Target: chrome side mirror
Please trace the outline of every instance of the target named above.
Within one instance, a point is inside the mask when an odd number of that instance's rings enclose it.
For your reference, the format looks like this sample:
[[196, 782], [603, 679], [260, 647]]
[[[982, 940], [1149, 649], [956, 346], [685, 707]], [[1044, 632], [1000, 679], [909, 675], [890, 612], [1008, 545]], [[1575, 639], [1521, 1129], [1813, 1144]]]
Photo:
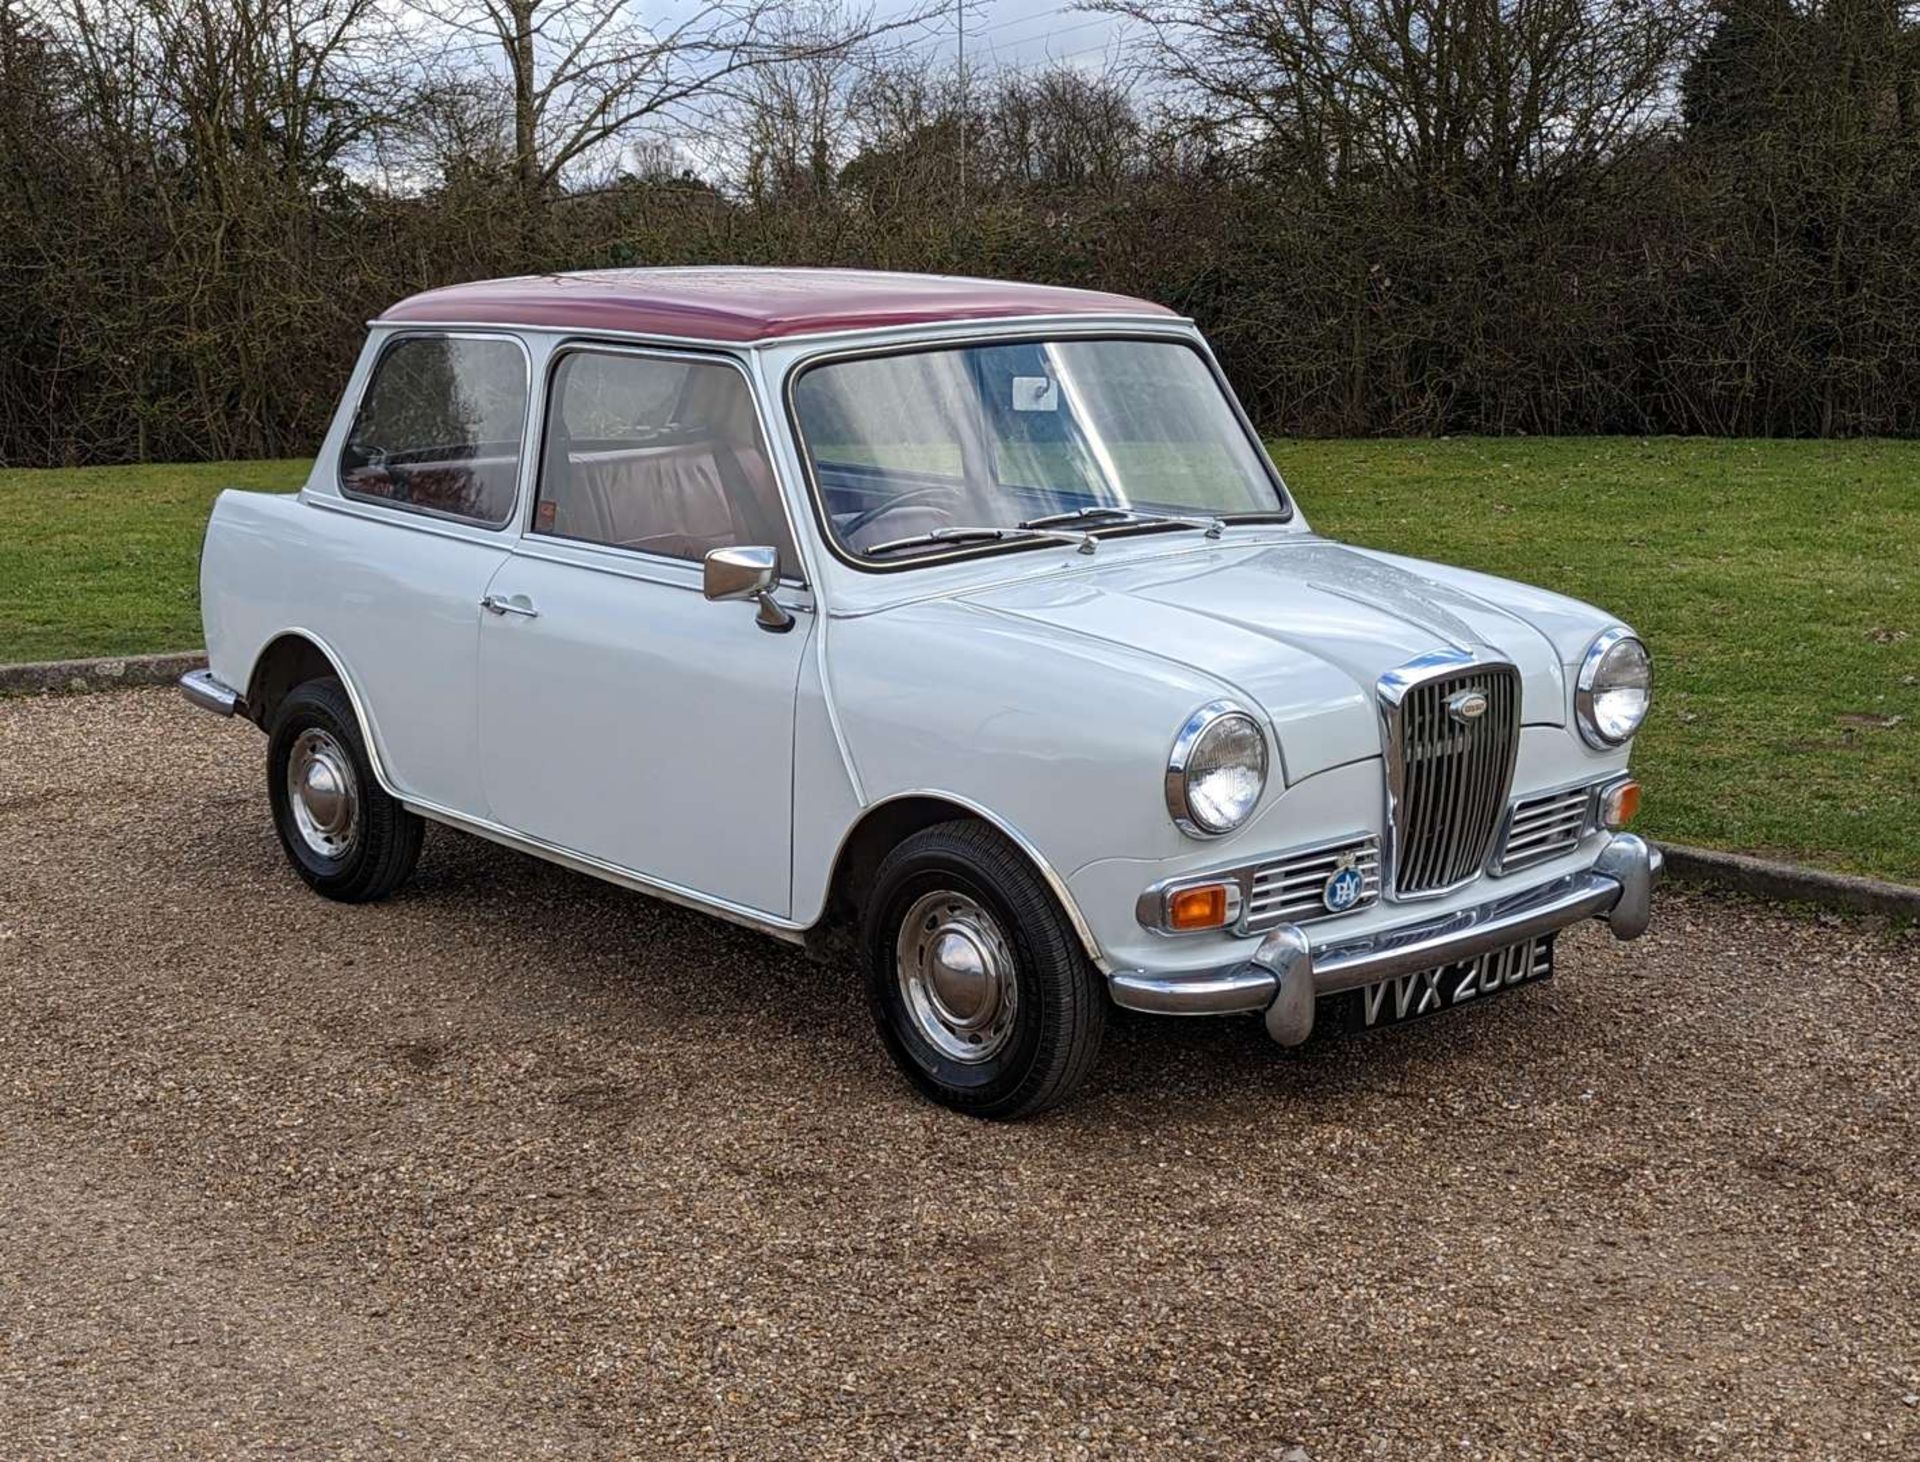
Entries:
[[769, 632], [785, 632], [794, 625], [794, 617], [774, 600], [773, 591], [779, 581], [780, 570], [778, 550], [765, 546], [736, 546], [709, 551], [703, 559], [703, 591], [706, 598], [715, 602], [754, 599], [760, 604], [756, 622]]

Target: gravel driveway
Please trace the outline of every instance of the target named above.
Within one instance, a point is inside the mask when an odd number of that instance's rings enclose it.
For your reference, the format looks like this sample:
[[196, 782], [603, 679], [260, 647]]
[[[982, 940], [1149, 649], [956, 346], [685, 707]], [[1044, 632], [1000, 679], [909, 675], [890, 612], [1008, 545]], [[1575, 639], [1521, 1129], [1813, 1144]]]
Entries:
[[987, 1127], [915, 1100], [870, 1037], [853, 976], [751, 935], [437, 829], [415, 884], [385, 906], [337, 908], [308, 895], [284, 865], [265, 816], [260, 736], [153, 691], [0, 704], [0, 1453], [36, 1455], [1170, 1454], [1313, 1457], [1920, 1455], [1920, 937], [1673, 895], [1640, 945], [1577, 931], [1551, 984], [1418, 1027], [1278, 1051], [1252, 1022], [1123, 1022], [1081, 1102], [1037, 1124]]

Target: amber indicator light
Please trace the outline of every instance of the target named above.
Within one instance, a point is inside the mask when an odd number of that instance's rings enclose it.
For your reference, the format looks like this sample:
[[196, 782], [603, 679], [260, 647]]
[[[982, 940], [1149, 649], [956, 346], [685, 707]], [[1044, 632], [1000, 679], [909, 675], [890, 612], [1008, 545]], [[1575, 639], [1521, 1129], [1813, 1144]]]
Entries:
[[1609, 789], [1604, 796], [1602, 810], [1602, 819], [1608, 830], [1619, 830], [1630, 824], [1640, 809], [1642, 794], [1641, 785], [1636, 781], [1627, 781]]
[[1227, 922], [1228, 892], [1225, 885], [1216, 884], [1183, 889], [1172, 893], [1167, 900], [1167, 922], [1170, 929], [1181, 931], [1197, 930], [1220, 927]]

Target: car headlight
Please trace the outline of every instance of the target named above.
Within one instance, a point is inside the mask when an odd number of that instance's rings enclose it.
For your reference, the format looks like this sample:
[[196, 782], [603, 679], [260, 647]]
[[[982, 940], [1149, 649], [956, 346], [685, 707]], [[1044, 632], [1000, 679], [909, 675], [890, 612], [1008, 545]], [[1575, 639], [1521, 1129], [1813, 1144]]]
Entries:
[[1217, 701], [1201, 707], [1185, 722], [1175, 740], [1164, 780], [1168, 813], [1183, 832], [1196, 837], [1215, 837], [1231, 832], [1245, 822], [1261, 796], [1267, 775], [1267, 747], [1263, 732], [1253, 716], [1227, 702]]
[[1644, 720], [1652, 698], [1652, 671], [1650, 655], [1643, 643], [1624, 628], [1615, 627], [1601, 634], [1588, 649], [1577, 676], [1575, 702], [1579, 731], [1590, 746], [1604, 750], [1618, 746], [1634, 735]]

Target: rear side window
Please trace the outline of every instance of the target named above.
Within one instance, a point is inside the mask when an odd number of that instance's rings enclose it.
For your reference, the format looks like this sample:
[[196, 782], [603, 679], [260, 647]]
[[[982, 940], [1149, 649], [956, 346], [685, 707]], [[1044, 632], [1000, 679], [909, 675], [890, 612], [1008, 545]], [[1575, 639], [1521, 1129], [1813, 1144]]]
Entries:
[[502, 338], [411, 336], [397, 340], [380, 355], [343, 450], [340, 477], [342, 490], [351, 497], [381, 501], [491, 526], [503, 525], [512, 513], [522, 447], [528, 389], [525, 357], [517, 342]]
[[798, 577], [799, 567], [746, 378], [729, 364], [580, 349], [564, 353], [553, 370], [533, 532], [697, 562], [715, 548], [767, 545], [778, 550], [783, 573]]

